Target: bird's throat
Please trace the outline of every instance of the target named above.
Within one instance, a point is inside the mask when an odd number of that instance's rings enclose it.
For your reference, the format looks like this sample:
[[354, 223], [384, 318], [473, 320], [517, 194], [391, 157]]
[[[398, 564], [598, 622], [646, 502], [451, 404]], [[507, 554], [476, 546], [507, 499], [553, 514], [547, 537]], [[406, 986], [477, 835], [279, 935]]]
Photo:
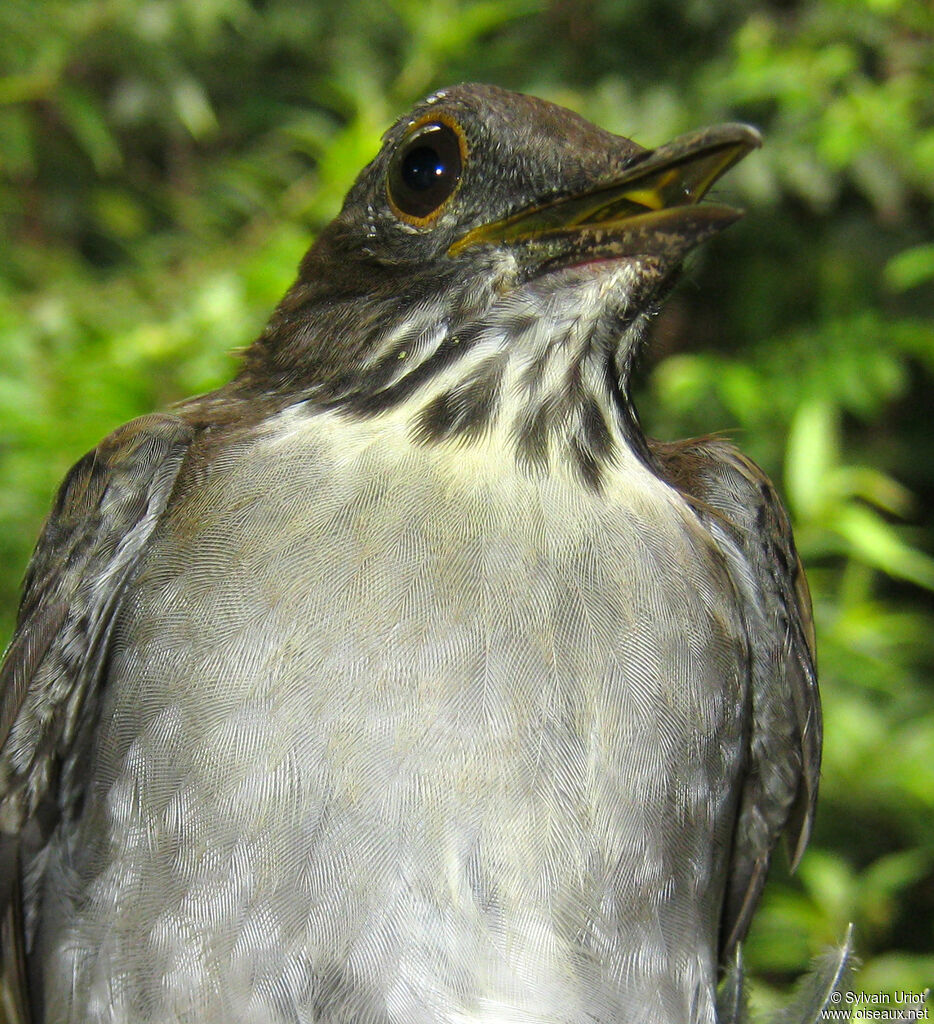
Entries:
[[570, 468], [586, 486], [598, 489], [606, 466], [634, 454], [641, 459], [646, 446], [629, 399], [629, 372], [644, 329], [644, 314], [630, 319], [607, 315], [607, 276], [580, 268], [577, 280], [556, 289], [552, 283], [524, 289], [488, 309], [483, 316], [458, 328], [450, 326], [432, 331], [430, 322], [402, 333], [414, 342], [401, 350], [391, 337], [381, 348], [386, 355], [373, 360], [374, 380], [386, 374], [387, 354], [394, 371], [384, 385], [337, 401], [353, 416], [372, 416], [392, 410], [407, 416], [412, 443], [423, 445], [489, 445], [512, 456], [529, 473], [547, 473]]
[[403, 418], [413, 445], [488, 446], [532, 474], [571, 470], [587, 486], [599, 488], [607, 465], [632, 456], [649, 465], [648, 449], [629, 397], [630, 374], [645, 335], [655, 289], [670, 275], [630, 261], [602, 261], [564, 267], [527, 280], [513, 258], [501, 257], [466, 279], [453, 274], [432, 284], [423, 277], [395, 282], [364, 300], [355, 294], [335, 295], [302, 278], [282, 303], [263, 336], [248, 354], [238, 385], [247, 392], [274, 376], [282, 406], [303, 403], [357, 419]]

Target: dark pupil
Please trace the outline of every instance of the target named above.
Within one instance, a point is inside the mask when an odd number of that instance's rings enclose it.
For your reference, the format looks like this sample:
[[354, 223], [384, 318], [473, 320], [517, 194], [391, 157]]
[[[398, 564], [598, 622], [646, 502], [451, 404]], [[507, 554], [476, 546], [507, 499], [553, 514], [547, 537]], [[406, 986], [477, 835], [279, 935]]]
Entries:
[[458, 136], [452, 128], [443, 123], [427, 125], [416, 133], [398, 153], [390, 166], [388, 184], [389, 194], [398, 211], [410, 217], [424, 218], [436, 212], [453, 193], [459, 181], [462, 169], [461, 151]]
[[421, 192], [433, 187], [445, 174], [447, 170], [442, 159], [434, 149], [428, 146], [418, 146], [404, 156], [401, 171], [403, 182], [414, 191]]

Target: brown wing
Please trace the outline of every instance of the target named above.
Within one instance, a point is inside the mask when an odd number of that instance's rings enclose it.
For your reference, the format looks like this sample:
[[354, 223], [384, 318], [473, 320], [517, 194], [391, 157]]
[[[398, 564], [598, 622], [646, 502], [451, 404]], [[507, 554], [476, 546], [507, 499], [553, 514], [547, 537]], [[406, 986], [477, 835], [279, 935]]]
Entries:
[[686, 496], [713, 532], [727, 535], [734, 543], [723, 545], [742, 601], [751, 641], [751, 715], [747, 765], [739, 804], [734, 842], [721, 923], [721, 958], [727, 958], [746, 932], [764, 883], [772, 851], [782, 833], [787, 841], [792, 870], [797, 866], [809, 838], [816, 803], [821, 755], [822, 725], [815, 665], [815, 647], [810, 597], [803, 570], [795, 549], [790, 524], [772, 484], [759, 467], [723, 439], [711, 438], [668, 444], [652, 442], [652, 452], [665, 478]]
[[60, 786], [57, 776], [64, 761], [66, 775], [75, 772], [75, 739], [92, 726], [107, 640], [125, 581], [167, 504], [194, 432], [180, 417], [159, 415], [141, 418], [120, 428], [74, 466], [62, 484], [27, 571], [16, 630], [0, 670], [0, 911], [3, 915], [0, 952], [0, 1021], [18, 1022], [27, 1020], [22, 921], [19, 905], [20, 859], [23, 846], [41, 846], [49, 805], [55, 814], [67, 812], [80, 795], [80, 777]]

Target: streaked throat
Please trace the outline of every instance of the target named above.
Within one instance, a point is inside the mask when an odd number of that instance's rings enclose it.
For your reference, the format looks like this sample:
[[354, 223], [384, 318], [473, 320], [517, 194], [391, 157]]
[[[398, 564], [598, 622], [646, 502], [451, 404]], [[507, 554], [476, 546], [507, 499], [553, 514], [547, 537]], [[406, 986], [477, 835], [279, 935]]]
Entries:
[[[381, 349], [389, 355], [374, 361], [385, 384], [335, 403], [354, 416], [378, 415], [391, 409], [406, 413], [411, 441], [419, 445], [492, 443], [511, 452], [523, 472], [544, 474], [568, 465], [584, 485], [599, 490], [605, 468], [632, 452], [641, 458], [644, 442], [628, 397], [628, 373], [632, 358], [630, 349], [638, 345], [645, 328], [645, 313], [627, 319], [626, 310], [616, 311], [626, 267], [580, 266], [530, 283], [490, 306], [483, 316], [458, 328], [441, 317], [433, 321], [424, 309], [408, 323], [398, 326]], [[386, 379], [387, 362], [395, 371]]]

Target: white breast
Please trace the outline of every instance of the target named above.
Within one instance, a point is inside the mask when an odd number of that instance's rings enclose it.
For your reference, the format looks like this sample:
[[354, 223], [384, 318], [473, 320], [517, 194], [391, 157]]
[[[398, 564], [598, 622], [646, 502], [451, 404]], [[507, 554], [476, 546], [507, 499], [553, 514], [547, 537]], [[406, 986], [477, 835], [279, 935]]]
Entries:
[[351, 1021], [363, 1023], [710, 1020], [716, 912], [741, 754], [746, 666], [741, 626], [722, 561], [680, 498], [628, 455], [606, 476], [603, 494], [586, 491], [570, 474], [524, 475], [497, 436], [464, 448], [412, 445], [401, 413], [361, 422], [294, 410], [272, 421], [260, 437], [221, 456], [199, 490], [186, 495], [162, 524], [121, 612], [85, 819], [73, 848], [59, 852], [71, 895], [54, 911], [44, 939], [55, 946], [97, 950], [90, 958], [67, 957], [52, 990], [76, 1020]]

